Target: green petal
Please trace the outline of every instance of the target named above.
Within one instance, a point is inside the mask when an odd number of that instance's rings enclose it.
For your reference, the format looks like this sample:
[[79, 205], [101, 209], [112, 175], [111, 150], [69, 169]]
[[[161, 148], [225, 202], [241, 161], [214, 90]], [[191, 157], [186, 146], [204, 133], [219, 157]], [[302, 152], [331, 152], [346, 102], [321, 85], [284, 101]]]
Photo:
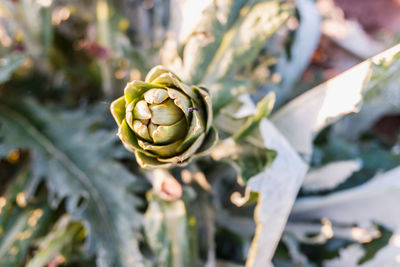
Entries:
[[205, 134], [203, 133], [196, 139], [194, 143], [189, 146], [184, 152], [180, 154], [170, 158], [159, 158], [159, 161], [164, 162], [169, 162], [173, 163], [182, 162], [188, 159], [195, 154], [195, 153], [201, 146], [205, 138]]
[[139, 146], [144, 150], [152, 152], [152, 153], [160, 156], [161, 157], [170, 157], [176, 155], [179, 147], [182, 141], [178, 141], [167, 145], [155, 145], [145, 141], [143, 141], [139, 139], [138, 142]]
[[172, 125], [168, 126], [157, 125], [150, 123], [149, 127], [149, 131], [154, 143], [157, 144], [164, 144], [172, 142], [181, 139], [186, 135], [187, 127], [186, 119], [182, 118], [181, 120], [176, 123]]
[[187, 95], [191, 98], [195, 100], [195, 102], [199, 103], [199, 99], [195, 91], [190, 87], [180, 81], [178, 77], [171, 73], [164, 73], [153, 81], [153, 83], [163, 85], [161, 86], [170, 87], [174, 87], [181, 90]]
[[137, 151], [135, 153], [136, 160], [140, 167], [145, 168], [167, 168], [171, 166], [171, 164], [158, 161], [155, 157], [151, 157], [141, 152]]
[[205, 138], [205, 139], [200, 147], [196, 152], [197, 153], [195, 154], [200, 156], [206, 154], [210, 148], [211, 148], [217, 143], [218, 139], [218, 134], [214, 126], [211, 126]]
[[145, 81], [149, 83], [151, 83], [157, 78], [161, 75], [165, 73], [172, 73], [172, 72], [163, 66], [159, 65], [154, 67], [148, 72], [148, 74], [146, 76]]
[[152, 113], [151, 113], [147, 103], [145, 100], [140, 100], [136, 105], [134, 109], [134, 118], [137, 119], [144, 120], [151, 119], [152, 117]]
[[138, 145], [137, 138], [131, 129], [126, 122], [126, 120], [124, 119], [121, 124], [119, 128], [119, 130], [117, 134], [121, 140], [126, 149], [132, 152], [136, 151], [137, 150], [142, 150], [142, 148]]
[[133, 131], [133, 124], [134, 118], [133, 113], [134, 103], [131, 102], [126, 108], [126, 113], [125, 118], [127, 123]]
[[147, 91], [144, 95], [144, 97], [145, 101], [149, 104], [159, 104], [166, 100], [168, 98], [168, 94], [166, 90], [165, 89], [155, 88], [156, 89], [151, 89]]
[[180, 120], [184, 115], [180, 108], [177, 107], [172, 99], [169, 100], [161, 104], [155, 105], [157, 104], [150, 105], [150, 108], [152, 116], [151, 121], [155, 124], [166, 125], [170, 125], [174, 124]]
[[201, 112], [197, 111], [193, 111], [192, 114], [193, 114], [191, 122], [189, 128], [187, 132], [187, 135], [183, 141], [181, 147], [178, 149], [181, 151], [186, 150], [186, 148], [192, 144], [196, 139], [199, 135], [203, 133], [205, 129], [204, 124], [204, 120], [202, 117]]
[[136, 134], [143, 139], [151, 142], [152, 140], [149, 134], [149, 130], [146, 124], [143, 124], [143, 122], [139, 120], [135, 120], [133, 124], [133, 129], [135, 133]]
[[175, 105], [179, 107], [184, 113], [187, 118], [189, 117], [189, 109], [192, 105], [190, 99], [183, 93], [175, 89], [168, 88], [168, 96], [172, 99], [174, 100]]
[[125, 98], [122, 96], [111, 103], [110, 107], [110, 111], [116, 122], [117, 122], [118, 126], [121, 125], [122, 122], [125, 117]]
[[210, 128], [212, 124], [213, 116], [212, 105], [211, 98], [208, 92], [203, 88], [195, 87], [194, 85], [194, 87], [199, 94], [204, 106], [206, 108], [205, 112], [206, 124], [206, 130], [207, 132]]
[[161, 87], [156, 85], [139, 81], [134, 81], [127, 84], [124, 90], [124, 94], [126, 102], [126, 103], [137, 102], [141, 98], [144, 93], [153, 88], [157, 88]]

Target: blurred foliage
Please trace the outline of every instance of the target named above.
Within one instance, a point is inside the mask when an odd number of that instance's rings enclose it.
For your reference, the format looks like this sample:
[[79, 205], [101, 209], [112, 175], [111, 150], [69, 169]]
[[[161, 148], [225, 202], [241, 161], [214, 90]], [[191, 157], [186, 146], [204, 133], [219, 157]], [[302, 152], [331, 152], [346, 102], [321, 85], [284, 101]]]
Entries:
[[[296, 166], [289, 166], [294, 155], [312, 171], [342, 160], [360, 160], [362, 167], [328, 189], [312, 192], [301, 189], [296, 201], [320, 198], [328, 203], [324, 208], [335, 207], [328, 198], [342, 192], [362, 188], [381, 174], [389, 173], [400, 165], [398, 116], [400, 112], [398, 78], [400, 66], [399, 55], [372, 65], [371, 71], [362, 76], [363, 99], [357, 107], [357, 112], [345, 115], [341, 120], [312, 133], [312, 156], [302, 155], [293, 148], [289, 137], [281, 135], [278, 121], [266, 125], [265, 118], [275, 114], [297, 96], [325, 79], [330, 66], [321, 59], [332, 51], [315, 51], [321, 34], [319, 24], [323, 19], [316, 8], [322, 1], [300, 0], [225, 0], [209, 1], [187, 0], [98, 0], [94, 1], [62, 0], [3, 0], [0, 6], [0, 266], [244, 266], [257, 266], [248, 261], [248, 255], [264, 258], [264, 254], [273, 254], [277, 245], [273, 263], [277, 266], [323, 266], [328, 263], [346, 267], [342, 253], [355, 245], [362, 253], [353, 261], [358, 264], [379, 263], [380, 253], [389, 253], [392, 238], [398, 235], [398, 226], [387, 219], [342, 223], [339, 216], [327, 220], [313, 210], [302, 217], [290, 216], [285, 230], [286, 216], [282, 210], [274, 210], [269, 216], [279, 218], [278, 231], [266, 229], [270, 236], [255, 236], [256, 224], [263, 226], [257, 218], [257, 212], [263, 212], [261, 201], [272, 209], [281, 203], [293, 204], [297, 190], [273, 203], [267, 202], [275, 191], [293, 185], [278, 185], [270, 180], [271, 167], [280, 156], [285, 161], [283, 172], [302, 171]], [[162, 64], [174, 71], [186, 82], [200, 84], [210, 89], [214, 114], [214, 122], [221, 139], [210, 155], [201, 158], [185, 167], [175, 167], [168, 170], [177, 182], [170, 188], [151, 171], [142, 171], [117, 139], [115, 126], [108, 109], [111, 100], [122, 95], [126, 82], [141, 79], [155, 64]], [[264, 251], [256, 244], [257, 238], [274, 249]], [[305, 115], [292, 124], [304, 123], [304, 130], [309, 117]], [[181, 193], [176, 200], [166, 201], [162, 194], [174, 197], [176, 192]], [[365, 240], [353, 234], [354, 229], [363, 231]], [[312, 100], [302, 103], [302, 107], [313, 107]], [[289, 134], [298, 137], [303, 129], [297, 129]], [[284, 232], [278, 245], [272, 235], [280, 235]], [[366, 201], [374, 196], [362, 195]], [[348, 207], [358, 201], [350, 199]], [[299, 140], [305, 144], [310, 140]]]

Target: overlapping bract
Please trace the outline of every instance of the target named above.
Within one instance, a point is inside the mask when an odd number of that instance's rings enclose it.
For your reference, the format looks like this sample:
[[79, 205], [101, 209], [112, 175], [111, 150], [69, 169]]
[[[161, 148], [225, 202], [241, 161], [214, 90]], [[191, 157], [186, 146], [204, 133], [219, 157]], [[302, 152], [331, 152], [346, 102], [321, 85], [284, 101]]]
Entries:
[[175, 74], [161, 66], [155, 66], [146, 77], [145, 82], [135, 81], [128, 83], [125, 88], [124, 95], [113, 102], [109, 108], [119, 127], [118, 135], [126, 148], [135, 153], [136, 159], [139, 165], [144, 168], [159, 167], [168, 167], [172, 165], [183, 165], [189, 162], [193, 155], [202, 154], [212, 147], [218, 138], [216, 130], [212, 125], [212, 103], [207, 89], [196, 86], [189, 86], [181, 81]]

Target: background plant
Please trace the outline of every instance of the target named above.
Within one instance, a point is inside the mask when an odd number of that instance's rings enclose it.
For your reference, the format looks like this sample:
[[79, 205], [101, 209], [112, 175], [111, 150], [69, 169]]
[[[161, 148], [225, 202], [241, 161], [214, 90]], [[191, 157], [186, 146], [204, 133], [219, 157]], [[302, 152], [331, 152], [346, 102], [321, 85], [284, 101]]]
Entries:
[[[324, 64], [317, 56], [332, 52], [321, 48], [324, 39], [328, 38], [354, 55], [343, 60], [347, 66], [377, 54], [395, 43], [395, 34], [373, 41], [357, 23], [346, 20], [329, 1], [309, 1], [242, 0], [200, 1], [55, 1], [5, 0], [0, 3], [0, 157], [1, 196], [0, 201], [0, 266], [32, 266], [54, 265], [87, 266], [237, 266], [264, 266], [271, 261], [277, 266], [395, 266], [399, 248], [398, 180], [399, 164], [398, 134], [399, 90], [397, 75], [399, 68], [398, 45], [331, 80], [311, 88], [327, 79]], [[199, 159], [185, 167], [176, 167], [160, 174], [141, 170], [132, 155], [121, 146], [108, 107], [113, 98], [119, 96], [128, 81], [142, 78], [155, 64], [162, 64], [173, 70], [187, 83], [202, 84], [210, 89], [216, 126], [221, 139], [210, 155]], [[182, 198], [167, 202], [158, 187], [160, 179], [169, 181], [182, 190]], [[346, 25], [347, 33], [338, 37], [327, 25]], [[315, 53], [322, 32], [322, 40]]]

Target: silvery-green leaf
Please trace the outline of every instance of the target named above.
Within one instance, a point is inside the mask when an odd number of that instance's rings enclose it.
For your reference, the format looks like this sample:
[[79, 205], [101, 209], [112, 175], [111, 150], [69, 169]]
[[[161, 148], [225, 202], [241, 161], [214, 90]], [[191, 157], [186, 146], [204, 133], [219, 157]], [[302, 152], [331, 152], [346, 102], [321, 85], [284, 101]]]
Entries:
[[216, 160], [226, 159], [230, 163], [237, 169], [238, 175], [239, 180], [243, 183], [247, 183], [249, 179], [258, 174], [262, 172], [270, 166], [274, 160], [278, 152], [248, 142], [244, 140], [234, 142], [230, 139], [225, 140], [217, 145], [212, 149], [212, 157]]
[[31, 170], [34, 175], [40, 173], [41, 177], [45, 177], [50, 194], [51, 205], [57, 205], [62, 199], [67, 211], [77, 220], [82, 220], [88, 227], [87, 249], [91, 252], [97, 252], [99, 266], [143, 266], [143, 259], [139, 249], [136, 232], [140, 229], [141, 214], [134, 208], [139, 206], [140, 201], [128, 190], [133, 184], [140, 185], [141, 181], [134, 176], [118, 163], [112, 160], [112, 146], [115, 134], [103, 131], [93, 133], [89, 130], [92, 125], [104, 119], [104, 114], [109, 113], [105, 109], [99, 110], [88, 109], [71, 112], [61, 112], [54, 109], [49, 111], [41, 105], [22, 100], [17, 104], [6, 102], [3, 97], [0, 102], [0, 120], [2, 129], [0, 133], [3, 145], [18, 147], [28, 149], [35, 155], [32, 159]]
[[[183, 14], [183, 18], [182, 25], [187, 28], [191, 24], [192, 28], [188, 30], [183, 29], [184, 38], [183, 67], [185, 80], [195, 84], [199, 83], [202, 79], [208, 66], [212, 60], [218, 48], [225, 33], [232, 25], [237, 18], [241, 8], [249, 1], [243, 0], [226, 0], [222, 1], [210, 1], [206, 7], [201, 11], [201, 14], [194, 23], [194, 19], [193, 14]], [[197, 8], [200, 3], [196, 1], [186, 2], [187, 7]]]
[[400, 70], [400, 53], [391, 58], [387, 58], [381, 61], [382, 62], [376, 61], [372, 66], [372, 75], [370, 80], [363, 90], [363, 99], [361, 108], [359, 112], [350, 114], [334, 125], [334, 132], [340, 136], [354, 140], [358, 138], [362, 133], [368, 129], [381, 117], [387, 114], [396, 114], [400, 112], [400, 97], [398, 85], [398, 74]]
[[260, 130], [264, 141], [265, 147], [277, 151], [276, 157], [269, 168], [250, 179], [247, 184], [251, 191], [259, 193], [258, 203], [254, 215], [257, 226], [255, 233], [249, 252], [247, 262], [247, 266], [259, 266], [271, 261], [281, 236], [283, 230], [283, 226], [286, 222], [308, 167], [306, 164], [277, 129], [266, 119], [262, 119], [260, 126]]
[[229, 79], [210, 85], [210, 91], [212, 103], [212, 109], [215, 118], [219, 114], [220, 110], [229, 104], [237, 98], [241, 94], [247, 91], [251, 87], [249, 80], [245, 80], [233, 81]]
[[[320, 40], [321, 32], [321, 21], [322, 17], [315, 1], [311, 0], [296, 0], [296, 10], [298, 11], [300, 18], [298, 27], [294, 33], [293, 42], [288, 49], [290, 49], [290, 53], [285, 53], [279, 57], [276, 67], [276, 71], [281, 75], [282, 79], [278, 86], [276, 86], [274, 91], [277, 97], [277, 104], [280, 105], [286, 101], [292, 96], [296, 88], [293, 86], [297, 80], [301, 77], [308, 65], [317, 47]], [[270, 89], [268, 83], [261, 91], [265, 94], [266, 90]]]
[[[331, 80], [307, 92], [291, 102], [272, 116], [277, 128], [267, 121], [261, 123], [261, 131], [267, 146], [274, 149], [278, 152], [277, 157], [271, 167], [264, 173], [250, 179], [248, 186], [254, 191], [260, 192], [260, 197], [256, 215], [257, 227], [256, 234], [250, 249], [247, 266], [257, 266], [271, 260], [274, 253], [265, 254], [258, 251], [274, 251], [279, 241], [282, 230], [282, 226], [286, 221], [305, 175], [307, 164], [303, 162], [294, 149], [307, 155], [311, 153], [312, 140], [317, 132], [342, 116], [350, 112], [357, 111], [357, 106], [361, 99], [361, 93], [371, 73], [371, 61], [366, 61]], [[347, 198], [358, 197], [362, 195], [370, 195], [369, 189], [374, 188], [374, 194], [391, 183], [371, 184], [353, 192], [344, 192], [331, 197], [323, 198], [323, 202], [318, 198], [303, 199], [293, 211], [303, 215], [312, 210], [307, 216], [314, 213], [314, 216], [320, 218], [328, 214], [332, 215], [331, 211], [326, 210], [327, 206]], [[350, 216], [357, 216], [354, 211], [361, 210], [374, 204], [381, 208], [383, 201], [379, 202], [375, 199], [368, 202], [360, 201], [362, 208], [351, 207], [348, 203], [332, 206], [337, 216], [334, 220], [351, 220]], [[399, 52], [400, 46], [398, 45], [373, 58], [372, 63], [384, 59], [390, 59]], [[339, 212], [345, 212], [345, 208], [352, 209], [345, 216]], [[395, 170], [386, 176], [390, 181]], [[317, 210], [322, 211], [318, 215], [313, 212]], [[374, 216], [368, 211], [365, 215]], [[289, 142], [295, 147], [290, 147]], [[393, 183], [389, 187], [393, 189]], [[384, 214], [392, 214], [390, 211]], [[274, 211], [280, 210], [278, 214]], [[281, 130], [280, 134], [277, 129]]]
[[292, 145], [298, 152], [306, 155], [310, 155], [312, 151], [312, 142], [315, 134], [328, 125], [333, 123], [346, 114], [359, 111], [364, 89], [368, 84], [373, 73], [372, 67], [374, 63], [378, 63], [383, 60], [391, 60], [400, 50], [400, 45], [397, 45], [376, 56], [321, 84], [296, 98], [284, 106], [271, 116], [271, 120], [284, 135]]
[[257, 104], [257, 109], [256, 114], [255, 114], [249, 118], [245, 125], [241, 128], [237, 134], [233, 137], [235, 141], [238, 141], [244, 138], [248, 135], [252, 133], [259, 125], [262, 119], [266, 117], [271, 113], [273, 106], [275, 102], [275, 93], [271, 93], [267, 95], [258, 103]]
[[302, 188], [303, 192], [316, 192], [321, 191], [330, 190], [342, 183], [352, 175], [352, 174], [360, 169], [363, 163], [359, 160], [347, 160], [343, 161], [338, 161], [329, 163], [319, 168], [309, 171], [306, 176], [303, 183]]
[[168, 95], [167, 90], [159, 88], [154, 88], [156, 89], [151, 89], [144, 93], [144, 97], [145, 101], [149, 104], [159, 104], [161, 103], [168, 98]]
[[279, 1], [256, 1], [247, 8], [243, 9], [238, 19], [225, 35], [211, 63], [207, 69], [206, 75], [203, 81], [208, 85], [213, 83], [222, 78], [226, 78], [231, 72], [238, 70], [245, 65], [253, 61], [259, 53], [267, 40], [286, 20], [289, 16], [293, 9], [291, 6], [286, 3], [283, 4]]
[[188, 222], [185, 205], [182, 200], [171, 202], [165, 202], [153, 196], [150, 200], [148, 209], [145, 215], [145, 234], [151, 248], [158, 258], [157, 266], [176, 267], [183, 267], [191, 265], [193, 261], [191, 253], [190, 241], [190, 237], [188, 229]]

